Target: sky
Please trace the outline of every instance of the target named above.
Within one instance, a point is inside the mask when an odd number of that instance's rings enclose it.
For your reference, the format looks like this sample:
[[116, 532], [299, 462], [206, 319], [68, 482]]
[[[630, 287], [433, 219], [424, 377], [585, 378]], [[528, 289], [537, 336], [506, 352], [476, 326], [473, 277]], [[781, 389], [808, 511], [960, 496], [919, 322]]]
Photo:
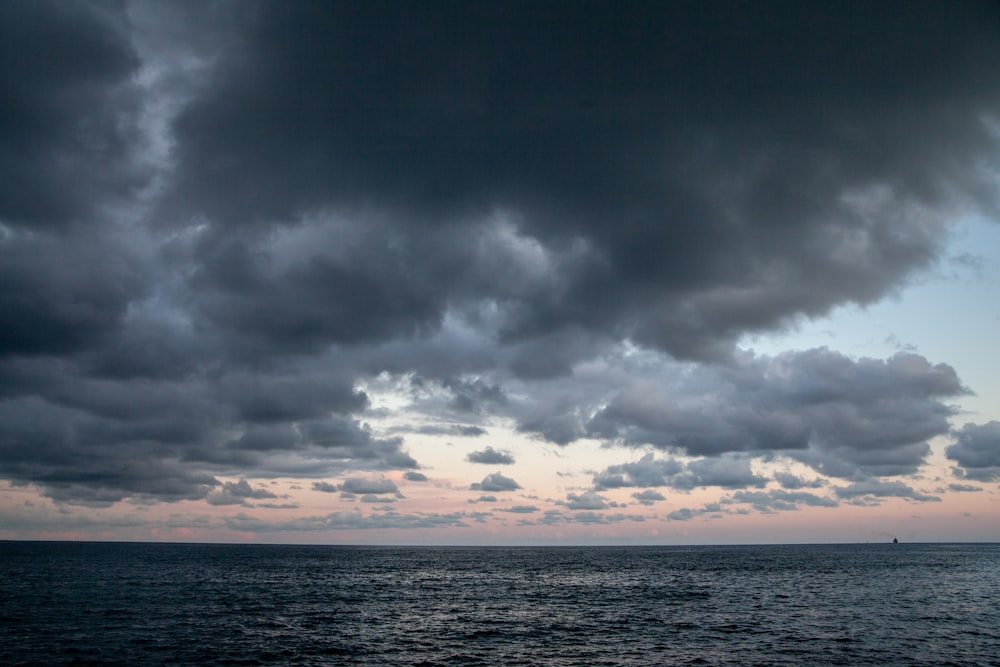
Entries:
[[1000, 541], [1000, 70], [1000, 6], [991, 2], [336, 2], [13, 1], [0, 3], [0, 340], [0, 538], [359, 544], [703, 544], [907, 541]]

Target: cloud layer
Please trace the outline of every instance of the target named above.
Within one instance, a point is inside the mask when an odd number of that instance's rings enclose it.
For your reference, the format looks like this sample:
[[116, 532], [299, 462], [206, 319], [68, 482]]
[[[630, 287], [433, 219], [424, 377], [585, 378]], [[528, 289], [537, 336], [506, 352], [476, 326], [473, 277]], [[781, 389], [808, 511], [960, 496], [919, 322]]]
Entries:
[[[825, 349], [756, 356], [735, 346], [744, 333], [777, 330], [845, 303], [875, 303], [937, 260], [954, 219], [967, 213], [997, 218], [1000, 165], [1000, 14], [992, 3], [845, 4], [762, 8], [718, 3], [675, 6], [541, 3], [217, 3], [179, 5], [37, 2], [0, 5], [0, 67], [7, 98], [0, 115], [0, 477], [40, 488], [54, 500], [104, 506], [129, 499], [242, 505], [276, 496], [246, 480], [279, 476], [345, 480], [327, 490], [378, 498], [400, 494], [391, 480], [357, 475], [404, 471], [409, 482], [427, 481], [405, 440], [413, 433], [481, 436], [493, 419], [508, 420], [522, 433], [563, 446], [584, 438], [663, 452], [596, 473], [593, 489], [568, 496], [567, 508], [593, 512], [607, 507], [598, 490], [636, 486], [636, 502], [659, 503], [655, 487], [757, 489], [767, 482], [750, 468], [753, 457], [786, 457], [850, 484], [835, 491], [841, 500], [909, 492], [879, 478], [913, 474], [927, 461], [930, 440], [950, 433], [951, 400], [967, 391], [951, 366], [913, 354], [859, 360]], [[994, 426], [958, 429], [948, 453], [966, 478], [986, 482], [1000, 477]], [[389, 386], [420, 426], [396, 431], [374, 428], [373, 388]], [[784, 496], [753, 497], [757, 506], [812, 502], [810, 492], [785, 486]], [[471, 462], [511, 466], [513, 454], [489, 447], [468, 455]], [[495, 472], [470, 487], [493, 492], [520, 489], [515, 480]], [[357, 525], [354, 513], [325, 517], [321, 525]], [[456, 525], [464, 517], [441, 514], [425, 521]], [[524, 504], [506, 510], [530, 516], [537, 507]]]

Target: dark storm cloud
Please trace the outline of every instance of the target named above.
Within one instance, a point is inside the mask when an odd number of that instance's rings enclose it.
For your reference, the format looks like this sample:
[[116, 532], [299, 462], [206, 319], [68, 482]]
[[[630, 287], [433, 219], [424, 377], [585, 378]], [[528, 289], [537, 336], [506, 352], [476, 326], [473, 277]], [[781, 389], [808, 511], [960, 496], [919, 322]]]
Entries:
[[404, 450], [402, 438], [376, 438], [367, 425], [342, 416], [332, 416], [326, 419], [299, 423], [298, 427], [310, 446], [310, 450], [319, 458], [334, 461], [340, 461], [349, 467], [352, 461], [359, 466], [375, 469], [410, 469], [418, 467], [417, 462]]
[[0, 401], [0, 463], [6, 476], [17, 482], [33, 482], [43, 486], [46, 495], [61, 501], [97, 505], [109, 504], [129, 497], [157, 499], [167, 501], [203, 498], [218, 482], [212, 475], [161, 454], [165, 451], [179, 453], [188, 438], [197, 437], [197, 431], [176, 420], [118, 420], [79, 409], [52, 404], [34, 396], [23, 396]]
[[[961, 391], [955, 373], [911, 355], [855, 362], [823, 350], [747, 362], [732, 347], [747, 331], [772, 330], [846, 302], [874, 302], [937, 259], [951, 218], [968, 212], [996, 217], [997, 136], [988, 126], [1000, 116], [1000, 34], [996, 7], [988, 3], [834, 4], [822, 7], [729, 5], [506, 3], [109, 3], [7, 2], [0, 6], [0, 71], [5, 85], [0, 132], [0, 476], [36, 486], [55, 499], [83, 503], [239, 497], [218, 478], [327, 477], [419, 468], [402, 441], [364, 425], [368, 384], [384, 376], [422, 386], [409, 408], [471, 437], [495, 414], [515, 419], [519, 430], [563, 445], [585, 436], [714, 458], [727, 453], [785, 452], [824, 473], [853, 480], [912, 472], [926, 459], [927, 439], [945, 432], [950, 410], [940, 401]], [[708, 462], [670, 470], [609, 470], [600, 487], [757, 483], [750, 471]], [[691, 372], [697, 383], [648, 392], [623, 374], [625, 344], [679, 358], [718, 364]], [[971, 440], [959, 438], [952, 455], [968, 476], [991, 474]], [[619, 371], [579, 385], [581, 365], [599, 361]], [[517, 483], [497, 474], [483, 480], [506, 491]]]
[[[141, 256], [124, 238], [72, 231], [58, 236], [17, 231], [5, 231], [0, 227], [0, 360], [9, 355], [65, 354], [99, 346], [113, 333], [124, 317], [130, 301], [141, 298], [148, 288], [149, 277]], [[0, 192], [8, 191], [6, 183]], [[0, 216], [0, 225], [6, 221]]]
[[0, 62], [0, 80], [4, 80], [4, 103], [0, 107], [0, 223], [56, 231], [88, 220], [132, 196], [147, 178], [136, 158], [136, 92], [132, 79], [141, 63], [130, 42], [125, 16], [119, 5], [102, 2], [65, 2], [41, 0], [34, 2], [5, 2], [0, 5], [0, 43], [4, 44]]
[[958, 464], [957, 472], [964, 478], [984, 482], [988, 482], [1000, 479], [1000, 422], [993, 421], [980, 425], [968, 423], [954, 433], [955, 442], [946, 448], [946, 455]]
[[510, 465], [515, 463], [514, 457], [508, 452], [497, 450], [491, 447], [487, 447], [486, 449], [469, 453], [466, 458], [470, 462], [474, 463], [500, 465]]
[[580, 512], [576, 512], [566, 517], [570, 522], [589, 524], [599, 524], [604, 525], [618, 523], [626, 521], [640, 522], [645, 521], [645, 517], [641, 515], [628, 515], [620, 513], [615, 514], [601, 513], [590, 511], [584, 511]]
[[[283, 369], [282, 375], [272, 376], [262, 372], [228, 374], [219, 384], [220, 399], [236, 408], [238, 419], [253, 423], [278, 423], [316, 419], [333, 412], [350, 412], [363, 409], [367, 401], [366, 396], [353, 390], [349, 382], [338, 382], [336, 377], [312, 377], [295, 374], [293, 369]], [[312, 430], [313, 438], [319, 440], [341, 440], [339, 431], [334, 437], [329, 432], [330, 428], [317, 424]]]
[[[163, 214], [181, 221], [202, 215], [219, 229], [299, 222], [320, 211], [339, 211], [344, 220], [337, 235], [355, 255], [349, 262], [326, 254], [277, 272], [260, 265], [269, 258], [254, 241], [212, 243], [203, 258], [211, 317], [227, 330], [250, 332], [265, 344], [296, 349], [415, 333], [440, 325], [443, 310], [493, 300], [501, 341], [537, 340], [576, 328], [632, 337], [684, 357], [717, 358], [746, 330], [771, 328], [800, 313], [818, 314], [841, 302], [871, 302], [935, 256], [942, 230], [940, 214], [995, 207], [996, 142], [983, 117], [997, 111], [998, 14], [989, 3], [892, 5], [844, 4], [807, 8], [791, 3], [761, 15], [759, 8], [727, 4], [661, 5], [493, 3], [410, 6], [367, 2], [331, 5], [266, 3], [245, 13], [234, 48], [221, 55], [209, 87], [180, 114], [175, 125], [178, 166]], [[512, 221], [506, 225], [481, 223], [500, 211]], [[370, 237], [371, 215], [379, 216], [378, 244]]]
[[171, 500], [202, 497], [217, 483], [214, 474], [238, 476], [289, 474], [315, 476], [351, 469], [411, 469], [417, 466], [399, 438], [378, 438], [363, 424], [343, 413], [363, 403], [330, 372], [327, 385], [289, 370], [278, 380], [271, 374], [221, 373], [215, 370], [177, 374], [171, 370], [158, 377], [103, 376], [91, 373], [90, 357], [82, 355], [80, 363], [48, 357], [12, 357], [0, 361], [2, 429], [0, 439], [0, 468], [12, 479], [59, 489], [59, 497], [122, 499], [135, 495]]
[[237, 439], [231, 442], [230, 446], [239, 450], [262, 451], [283, 451], [292, 450], [298, 447], [300, 442], [299, 434], [293, 429], [285, 425], [255, 425], [250, 427]]
[[[266, 249], [276, 241], [270, 236], [244, 240], [227, 235], [205, 238], [193, 259], [200, 265], [189, 281], [200, 317], [226, 335], [247, 354], [306, 353], [318, 352], [333, 344], [355, 344], [417, 334], [438, 327], [442, 315], [443, 297], [434, 284], [411, 272], [424, 272], [419, 261], [410, 256], [422, 250], [418, 248], [393, 249], [384, 242], [395, 230], [364, 219], [361, 232], [325, 221], [314, 223], [319, 233], [308, 239], [310, 227], [284, 245]], [[317, 244], [311, 249], [293, 247], [292, 242]]]

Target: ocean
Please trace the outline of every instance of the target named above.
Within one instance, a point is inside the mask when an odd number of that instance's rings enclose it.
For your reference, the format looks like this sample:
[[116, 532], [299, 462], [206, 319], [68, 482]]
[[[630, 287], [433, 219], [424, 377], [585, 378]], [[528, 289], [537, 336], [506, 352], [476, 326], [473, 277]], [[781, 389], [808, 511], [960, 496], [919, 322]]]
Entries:
[[580, 665], [1000, 665], [1000, 544], [909, 544], [670, 547], [378, 547], [36, 542], [0, 542], [0, 664], [259, 665]]

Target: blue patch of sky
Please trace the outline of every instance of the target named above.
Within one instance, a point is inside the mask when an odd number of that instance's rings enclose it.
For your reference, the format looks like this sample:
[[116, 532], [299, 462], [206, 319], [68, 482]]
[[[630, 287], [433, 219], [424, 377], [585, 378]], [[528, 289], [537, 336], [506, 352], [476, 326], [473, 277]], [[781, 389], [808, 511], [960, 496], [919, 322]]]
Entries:
[[953, 421], [959, 425], [967, 421], [980, 423], [1000, 418], [1000, 254], [1000, 224], [972, 216], [959, 221], [939, 262], [930, 270], [913, 276], [907, 285], [879, 302], [865, 307], [850, 305], [837, 308], [825, 317], [804, 320], [791, 330], [773, 334], [747, 335], [740, 344], [764, 354], [776, 354], [788, 349], [806, 349], [825, 346], [851, 356], [885, 358], [901, 350], [909, 350], [925, 356], [931, 363], [946, 363], [954, 367], [962, 380], [975, 394], [958, 398], [955, 402], [962, 411]]

